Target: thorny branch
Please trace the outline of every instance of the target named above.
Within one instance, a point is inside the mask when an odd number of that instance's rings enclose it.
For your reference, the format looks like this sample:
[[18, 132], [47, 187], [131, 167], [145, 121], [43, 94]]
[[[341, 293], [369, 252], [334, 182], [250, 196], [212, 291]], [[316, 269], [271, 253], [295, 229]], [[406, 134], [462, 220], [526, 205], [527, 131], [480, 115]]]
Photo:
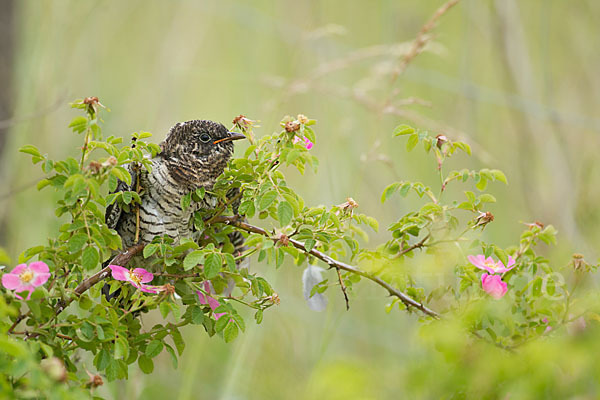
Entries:
[[[396, 297], [409, 308], [414, 307], [427, 315], [437, 319], [441, 317], [438, 313], [430, 309], [375, 275], [371, 274], [356, 267], [334, 259], [326, 254], [314, 249], [307, 251], [303, 243], [293, 239], [289, 239], [289, 243], [300, 250], [312, 255], [329, 265], [332, 268], [340, 269], [346, 271], [359, 275], [376, 283], [386, 289], [389, 294]], [[242, 221], [236, 216], [219, 216], [211, 219], [213, 223], [221, 223], [233, 226], [251, 233], [256, 233], [275, 240], [280, 240], [277, 238], [272, 238], [270, 234], [265, 230], [259, 227], [254, 226]]]

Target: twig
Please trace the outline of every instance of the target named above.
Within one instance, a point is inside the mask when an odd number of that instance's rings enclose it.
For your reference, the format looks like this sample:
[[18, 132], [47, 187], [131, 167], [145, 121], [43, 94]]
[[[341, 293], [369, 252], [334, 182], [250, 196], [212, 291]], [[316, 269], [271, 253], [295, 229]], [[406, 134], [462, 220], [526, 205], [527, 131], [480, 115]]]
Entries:
[[336, 268], [338, 278], [342, 292], [343, 293], [346, 305], [346, 309], [349, 310], [350, 308], [349, 303], [349, 299], [347, 293], [346, 287], [343, 281], [340, 270], [339, 268]]
[[[364, 271], [358, 268], [336, 260], [325, 254], [313, 248], [309, 251], [305, 248], [303, 243], [293, 239], [289, 239], [289, 243], [300, 250], [312, 255], [329, 265], [330, 267], [348, 271], [366, 278], [376, 283], [386, 289], [390, 295], [394, 296], [400, 299], [408, 308], [413, 307], [430, 316], [436, 319], [440, 318], [439, 314], [420, 303], [380, 278], [374, 275]], [[263, 229], [241, 221], [235, 216], [220, 216], [210, 219], [214, 223], [221, 223], [231, 225], [248, 232], [255, 233], [268, 237], [275, 241], [279, 238], [271, 238], [271, 235]]]
[[74, 339], [72, 337], [59, 333], [55, 333], [55, 337], [56, 336], [60, 338], [73, 341]]
[[20, 314], [15, 321], [8, 330], [7, 333], [8, 334], [14, 333], [13, 332], [16, 327], [20, 322], [31, 314], [31, 311], [27, 312], [29, 313], [24, 314]]
[[160, 276], [177, 279], [181, 279], [195, 277], [199, 277], [203, 275], [200, 273], [179, 274], [163, 273], [157, 272], [152, 275], [156, 276]]
[[[428, 32], [432, 30], [439, 19], [442, 16], [451, 8], [459, 2], [459, 0], [450, 0], [439, 8], [436, 11], [433, 15], [421, 28], [412, 44], [410, 49], [407, 54], [405, 54], [399, 66], [393, 72], [390, 86], [394, 84], [399, 75], [402, 74], [413, 59], [422, 52], [423, 48], [430, 39], [430, 37], [426, 36]], [[394, 98], [394, 95], [390, 96]]]
[[425, 246], [425, 242], [429, 239], [430, 235], [431, 234], [428, 234], [420, 241], [404, 249], [397, 254], [396, 257], [399, 257], [409, 252], [418, 248], [421, 248]]

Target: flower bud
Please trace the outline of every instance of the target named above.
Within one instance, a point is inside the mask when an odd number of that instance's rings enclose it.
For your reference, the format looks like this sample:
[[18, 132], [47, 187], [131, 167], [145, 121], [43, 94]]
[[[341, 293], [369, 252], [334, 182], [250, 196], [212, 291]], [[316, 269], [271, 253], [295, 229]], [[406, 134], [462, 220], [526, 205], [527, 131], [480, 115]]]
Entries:
[[285, 123], [285, 130], [288, 132], [294, 132], [299, 130], [300, 128], [300, 123], [297, 121], [290, 121]]

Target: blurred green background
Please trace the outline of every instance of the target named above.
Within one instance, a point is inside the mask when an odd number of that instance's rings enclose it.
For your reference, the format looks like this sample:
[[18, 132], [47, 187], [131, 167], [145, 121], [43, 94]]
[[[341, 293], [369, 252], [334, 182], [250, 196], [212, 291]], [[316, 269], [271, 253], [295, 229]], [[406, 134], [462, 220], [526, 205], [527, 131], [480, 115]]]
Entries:
[[[380, 205], [381, 190], [394, 179], [422, 180], [431, 185], [436, 184], [435, 161], [418, 151], [406, 154], [404, 140], [392, 138], [391, 130], [402, 122], [469, 142], [475, 155], [451, 160], [450, 168], [499, 168], [507, 174], [509, 186], [494, 184], [493, 191], [499, 201], [488, 208], [497, 217], [484, 236], [503, 246], [517, 243], [522, 222], [537, 220], [557, 226], [560, 246], [550, 249], [557, 262], [567, 262], [573, 249], [596, 261], [600, 216], [600, 165], [597, 161], [600, 144], [600, 54], [598, 50], [600, 2], [547, 0], [463, 0], [441, 18], [424, 53], [416, 57], [394, 84], [389, 76], [421, 27], [443, 2], [438, 0], [354, 1], [244, 1], [240, 0], [186, 1], [132, 0], [127, 1], [5, 0], [2, 11], [4, 35], [2, 66], [2, 103], [0, 172], [0, 244], [14, 260], [23, 249], [43, 242], [63, 223], [54, 216], [51, 189], [38, 193], [34, 183], [43, 173], [16, 149], [32, 143], [56, 160], [76, 153], [81, 141], [66, 126], [76, 112], [68, 107], [69, 100], [95, 95], [113, 111], [103, 114], [105, 135], [127, 136], [133, 131], [151, 131], [158, 143], [175, 122], [193, 119], [212, 119], [228, 125], [238, 113], [261, 121], [258, 134], [275, 131], [282, 116], [302, 113], [318, 120], [314, 154], [320, 158], [320, 170], [302, 175], [289, 171], [289, 179], [308, 204], [340, 204], [349, 196], [360, 204], [359, 211], [379, 219], [382, 230], [370, 240], [373, 247], [386, 239], [385, 226], [419, 203], [417, 199], [395, 199]], [[363, 281], [345, 312], [341, 293], [329, 290], [330, 307], [323, 313], [310, 312], [301, 296], [301, 269], [290, 265], [275, 272], [254, 262], [253, 270], [268, 277], [283, 300], [278, 308], [269, 310], [261, 326], [252, 326], [232, 346], [207, 336], [202, 328], [186, 330], [187, 350], [176, 371], [163, 353], [152, 376], [132, 371], [130, 380], [103, 386], [98, 393], [112, 398], [180, 399], [203, 398], [242, 399], [297, 398], [399, 398], [415, 378], [408, 372], [423, 363], [426, 352], [417, 339], [416, 318], [396, 312], [385, 314], [386, 293]], [[383, 105], [395, 88], [398, 92], [389, 105]], [[153, 315], [144, 322], [151, 326]]]

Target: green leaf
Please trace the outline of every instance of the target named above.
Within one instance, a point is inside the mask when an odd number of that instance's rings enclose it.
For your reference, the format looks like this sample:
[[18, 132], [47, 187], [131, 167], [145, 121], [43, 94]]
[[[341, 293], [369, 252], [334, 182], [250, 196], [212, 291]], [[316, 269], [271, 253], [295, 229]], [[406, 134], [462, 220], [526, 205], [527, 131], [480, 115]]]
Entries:
[[159, 244], [153, 243], [145, 246], [143, 253], [144, 258], [147, 258], [151, 256], [158, 250], [159, 246]]
[[258, 202], [258, 210], [261, 211], [266, 209], [274, 202], [277, 197], [277, 192], [276, 192], [272, 190], [266, 192], [261, 196], [259, 197]]
[[20, 152], [32, 155], [33, 156], [39, 157], [41, 158], [42, 156], [38, 149], [35, 146], [31, 145], [25, 145], [19, 149], [19, 153]]
[[381, 202], [384, 203], [389, 196], [390, 196], [395, 192], [397, 191], [401, 184], [401, 182], [394, 182], [386, 187], [383, 192], [381, 198]]
[[181, 334], [177, 327], [171, 325], [170, 333], [177, 350], [178, 354], [181, 356], [184, 350], [185, 346], [182, 335]]
[[159, 310], [163, 319], [166, 319], [170, 311], [169, 303], [165, 301], [164, 301], [159, 304]]
[[481, 194], [483, 195], [479, 196], [479, 201], [482, 203], [494, 203], [496, 202], [496, 198], [493, 195], [489, 194], [485, 193], [487, 194]]
[[189, 270], [200, 264], [204, 261], [204, 257], [205, 257], [203, 252], [199, 250], [195, 250], [188, 254], [185, 258], [183, 264], [184, 270]]
[[114, 355], [114, 359], [125, 359], [128, 357], [129, 353], [129, 347], [128, 343], [124, 338], [120, 337], [115, 340]]
[[87, 127], [88, 122], [86, 118], [81, 116], [76, 116], [78, 117], [73, 118], [68, 126], [68, 127], [73, 129], [73, 131], [77, 133], [81, 133], [85, 131]]
[[118, 166], [117, 166], [112, 169], [111, 169], [110, 173], [120, 180], [124, 182], [128, 185], [130, 186], [132, 182], [132, 179], [130, 174], [127, 170], [122, 167]]
[[204, 265], [204, 274], [207, 279], [211, 279], [217, 276], [221, 269], [222, 264], [222, 260], [220, 254], [212, 253], [207, 256]]
[[133, 198], [133, 196], [131, 192], [129, 191], [125, 191], [121, 193], [122, 199], [125, 204], [129, 204], [132, 202]]
[[82, 265], [85, 270], [89, 270], [94, 269], [97, 265], [99, 261], [99, 256], [98, 252], [94, 247], [90, 246], [83, 251], [82, 258]]
[[506, 184], [508, 184], [507, 179], [505, 175], [502, 171], [495, 169], [496, 170], [491, 170], [491, 172], [494, 178], [497, 180]]
[[157, 356], [163, 350], [164, 346], [161, 340], [153, 340], [147, 346], [145, 351], [145, 355], [150, 358], [153, 358]]
[[185, 211], [190, 205], [191, 201], [191, 193], [189, 193], [181, 197], [180, 204], [181, 202], [181, 209]]
[[67, 246], [70, 253], [75, 253], [81, 250], [87, 242], [89, 237], [85, 234], [81, 233], [73, 236], [68, 240]]
[[260, 324], [262, 322], [263, 318], [263, 312], [260, 308], [255, 314], [254, 318], [255, 318], [257, 324]]
[[408, 138], [407, 145], [406, 144], [407, 150], [409, 152], [418, 144], [419, 138], [418, 134], [414, 133]]
[[504, 265], [505, 266], [507, 266], [508, 262], [508, 256], [504, 250], [495, 245], [493, 247], [494, 253], [498, 258]]
[[407, 125], [403, 124], [396, 127], [393, 132], [394, 136], [407, 135], [415, 133], [415, 129]]
[[178, 365], [178, 361], [177, 356], [174, 349], [169, 345], [165, 343], [165, 348], [169, 354], [170, 354], [174, 370], [175, 369], [177, 369]]
[[277, 214], [281, 226], [285, 226], [289, 224], [290, 223], [293, 216], [293, 209], [291, 205], [286, 201], [281, 201], [278, 206]]
[[140, 369], [143, 373], [148, 374], [152, 373], [154, 368], [153, 360], [145, 355], [141, 355], [138, 359], [138, 365]]
[[188, 312], [190, 316], [191, 320], [193, 324], [201, 325], [204, 321], [204, 315], [203, 311], [201, 307], [197, 305], [193, 305], [188, 308]]
[[111, 360], [111, 357], [108, 351], [104, 348], [102, 348], [95, 357], [94, 360], [94, 364], [99, 371], [102, 371], [106, 369]]
[[232, 341], [238, 336], [239, 332], [238, 326], [234, 323], [229, 323], [225, 328], [223, 332], [224, 339], [226, 343], [228, 343]]
[[227, 269], [232, 272], [235, 272], [237, 268], [237, 267], [234, 256], [233, 255], [229, 253], [226, 253], [222, 255], [224, 255], [227, 266]]
[[317, 242], [313, 239], [308, 239], [304, 242], [304, 246], [307, 252], [310, 252], [314, 247], [316, 243]]

